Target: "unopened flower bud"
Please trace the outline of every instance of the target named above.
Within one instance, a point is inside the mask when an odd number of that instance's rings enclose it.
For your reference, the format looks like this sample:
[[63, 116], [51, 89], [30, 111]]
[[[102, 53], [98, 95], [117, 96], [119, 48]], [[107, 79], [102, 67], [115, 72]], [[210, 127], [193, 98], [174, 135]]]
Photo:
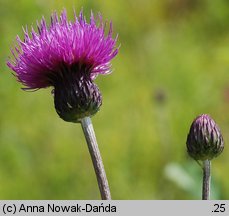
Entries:
[[186, 142], [188, 154], [193, 158], [196, 160], [210, 160], [217, 156], [223, 151], [224, 145], [223, 138], [222, 136], [219, 128], [212, 118], [208, 115], [206, 114], [202, 114], [195, 119], [191, 125], [189, 133], [187, 137], [187, 142]]

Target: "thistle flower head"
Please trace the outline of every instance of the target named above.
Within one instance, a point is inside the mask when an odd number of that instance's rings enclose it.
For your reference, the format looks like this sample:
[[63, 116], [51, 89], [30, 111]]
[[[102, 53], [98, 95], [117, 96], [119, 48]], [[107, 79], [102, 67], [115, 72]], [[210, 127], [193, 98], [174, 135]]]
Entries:
[[217, 156], [223, 151], [224, 145], [223, 138], [222, 136], [219, 128], [212, 118], [208, 115], [204, 114], [199, 116], [193, 121], [193, 122], [190, 128], [189, 135], [188, 133], [186, 145], [187, 145], [187, 150], [189, 155], [196, 160], [210, 160]]
[[116, 38], [112, 39], [112, 26], [111, 22], [107, 35], [106, 32], [106, 23], [103, 23], [101, 15], [98, 15], [99, 20], [95, 18], [91, 12], [90, 22], [88, 24], [81, 10], [79, 17], [75, 16], [74, 22], [68, 21], [65, 9], [58, 18], [57, 13], [53, 13], [51, 17], [51, 22], [48, 26], [44, 18], [37, 25], [37, 32], [32, 28], [31, 32], [24, 30], [24, 41], [17, 37], [17, 46], [12, 51], [14, 58], [8, 61], [7, 64], [14, 72], [19, 81], [28, 89], [36, 89], [45, 88], [50, 86], [54, 86], [54, 97], [56, 110], [60, 117], [67, 121], [78, 122], [83, 117], [92, 115], [98, 111], [102, 101], [98, 87], [92, 82], [98, 74], [106, 74], [111, 72], [111, 59], [115, 57], [118, 52], [116, 45]]

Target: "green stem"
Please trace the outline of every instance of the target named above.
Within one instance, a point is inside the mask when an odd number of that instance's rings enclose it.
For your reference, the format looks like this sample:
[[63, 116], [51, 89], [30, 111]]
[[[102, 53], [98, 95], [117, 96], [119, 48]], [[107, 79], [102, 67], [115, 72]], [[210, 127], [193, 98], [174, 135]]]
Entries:
[[203, 162], [203, 179], [202, 196], [202, 200], [209, 200], [210, 198], [210, 188], [211, 174], [210, 170], [211, 168], [211, 162], [210, 160], [206, 160], [204, 161]]
[[111, 196], [109, 187], [108, 182], [103, 164], [101, 156], [96, 139], [95, 133], [93, 127], [90, 117], [86, 117], [81, 120], [81, 124], [86, 140], [91, 157], [96, 175], [98, 184], [100, 190], [101, 198], [104, 200], [111, 200]]

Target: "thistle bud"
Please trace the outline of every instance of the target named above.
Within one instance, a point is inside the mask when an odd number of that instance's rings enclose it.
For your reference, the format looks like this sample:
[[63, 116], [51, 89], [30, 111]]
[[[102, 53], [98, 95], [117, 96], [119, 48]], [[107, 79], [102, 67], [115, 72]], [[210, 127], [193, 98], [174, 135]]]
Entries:
[[212, 118], [208, 115], [206, 114], [202, 114], [195, 119], [192, 124], [188, 135], [186, 144], [187, 146], [187, 151], [190, 156], [196, 160], [210, 160], [217, 156], [223, 151], [224, 147], [223, 137], [222, 136], [219, 128]]

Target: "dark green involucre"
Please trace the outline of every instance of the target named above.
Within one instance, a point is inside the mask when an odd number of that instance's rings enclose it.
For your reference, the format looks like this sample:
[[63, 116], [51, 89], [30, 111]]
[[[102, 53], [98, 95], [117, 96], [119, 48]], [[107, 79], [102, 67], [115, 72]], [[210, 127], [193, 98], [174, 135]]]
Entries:
[[97, 86], [91, 79], [88, 73], [76, 73], [70, 70], [66, 71], [66, 67], [63, 72], [61, 77], [57, 76], [55, 80], [54, 89], [53, 94], [54, 92], [54, 99], [55, 107], [56, 111], [61, 118], [66, 121], [69, 122], [79, 123], [84, 117], [89, 117], [95, 114], [99, 111], [100, 107], [102, 104], [102, 97], [99, 90]]
[[212, 118], [208, 115], [206, 114], [202, 114], [195, 119], [192, 124], [188, 135], [186, 144], [187, 146], [187, 151], [190, 156], [196, 160], [200, 160], [202, 161], [206, 160], [210, 160], [217, 156], [223, 151], [224, 147], [224, 143], [222, 135], [219, 128]]

